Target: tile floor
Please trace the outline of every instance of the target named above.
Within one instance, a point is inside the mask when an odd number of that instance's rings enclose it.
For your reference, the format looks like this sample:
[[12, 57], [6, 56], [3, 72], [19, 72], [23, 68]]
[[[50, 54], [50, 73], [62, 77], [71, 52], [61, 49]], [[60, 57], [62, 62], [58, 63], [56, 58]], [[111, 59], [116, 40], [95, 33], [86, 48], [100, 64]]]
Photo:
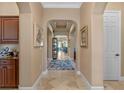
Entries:
[[[44, 75], [41, 80], [41, 85], [40, 83], [41, 87], [38, 89], [47, 90], [89, 90], [89, 89], [85, 83], [82, 79], [80, 75], [76, 74], [76, 72], [72, 70], [72, 71], [65, 70], [63, 71], [49, 71], [48, 74]], [[104, 86], [105, 90], [124, 90], [124, 81], [104, 81]], [[0, 88], [0, 90], [16, 90], [18, 89], [8, 88]]]
[[[75, 71], [71, 71], [65, 70], [63, 71], [49, 71], [48, 74], [44, 75], [41, 81], [42, 81], [41, 85], [41, 89], [44, 90], [88, 90], [88, 88], [84, 81], [82, 80], [81, 76], [76, 74]], [[124, 90], [124, 81], [104, 81], [104, 84], [105, 90]]]
[[104, 81], [105, 90], [124, 90], [124, 81]]
[[43, 90], [84, 90], [88, 89], [85, 83], [84, 82], [83, 80], [82, 82], [81, 76], [76, 74], [75, 71], [49, 71], [48, 74], [44, 75], [41, 81], [42, 81], [41, 86]]

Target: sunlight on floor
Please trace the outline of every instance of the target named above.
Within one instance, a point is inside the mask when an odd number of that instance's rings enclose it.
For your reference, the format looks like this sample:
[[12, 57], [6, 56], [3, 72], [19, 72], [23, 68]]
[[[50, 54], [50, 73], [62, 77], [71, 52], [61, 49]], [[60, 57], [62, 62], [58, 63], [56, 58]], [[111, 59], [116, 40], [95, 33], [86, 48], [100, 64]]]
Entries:
[[58, 51], [58, 55], [57, 59], [60, 60], [62, 60], [66, 58], [67, 56], [67, 54], [62, 51]]

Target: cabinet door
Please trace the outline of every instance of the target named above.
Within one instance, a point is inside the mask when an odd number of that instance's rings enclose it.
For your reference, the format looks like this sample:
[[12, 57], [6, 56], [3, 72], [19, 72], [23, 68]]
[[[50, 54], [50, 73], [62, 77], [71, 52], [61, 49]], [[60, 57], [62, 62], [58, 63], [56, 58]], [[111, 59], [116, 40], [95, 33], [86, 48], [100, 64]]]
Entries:
[[5, 73], [5, 76], [4, 87], [10, 87], [8, 88], [12, 87], [16, 87], [16, 76], [15, 69], [15, 65], [6, 65], [6, 68], [4, 69]]
[[19, 60], [17, 60], [19, 59], [15, 60], [15, 68], [16, 80], [16, 84], [18, 88], [19, 82]]
[[2, 35], [1, 36], [2, 30], [2, 19], [0, 17], [0, 43], [1, 45], [1, 41]]
[[0, 65], [0, 86], [1, 88], [4, 87], [4, 70], [2, 65]]
[[11, 18], [7, 17], [9, 18], [2, 18], [2, 43], [18, 43], [19, 33], [19, 22], [18, 18]]

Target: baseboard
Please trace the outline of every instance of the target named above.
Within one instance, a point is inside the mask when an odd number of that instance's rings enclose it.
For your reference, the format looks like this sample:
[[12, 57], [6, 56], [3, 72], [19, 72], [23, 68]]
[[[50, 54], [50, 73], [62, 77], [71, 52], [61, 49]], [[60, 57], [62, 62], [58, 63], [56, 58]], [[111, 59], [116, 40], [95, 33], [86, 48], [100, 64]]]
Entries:
[[41, 73], [40, 74], [39, 76], [35, 82], [32, 87], [23, 87], [19, 86], [19, 90], [36, 90], [41, 89], [41, 79], [44, 74], [47, 74], [47, 71], [45, 71]]
[[124, 76], [121, 76], [119, 80], [122, 81], [124, 81]]
[[93, 90], [104, 90], [104, 87], [102, 86], [92, 86], [83, 74], [84, 73], [82, 73], [79, 71], [77, 71], [77, 74], [80, 74], [83, 80], [86, 84], [88, 88], [88, 89]]
[[88, 89], [91, 89], [91, 85], [90, 84], [84, 75], [79, 71], [76, 72], [78, 73], [76, 74], [81, 75], [82, 79], [85, 83], [87, 85]]
[[35, 88], [31, 87], [23, 87], [19, 86], [19, 90], [33, 90]]
[[45, 70], [42, 74], [44, 75], [48, 73], [48, 70]]
[[104, 90], [104, 87], [103, 86], [99, 87], [101, 86], [91, 86], [91, 90]]
[[76, 71], [77, 74], [80, 75], [81, 75], [81, 72], [80, 71]]

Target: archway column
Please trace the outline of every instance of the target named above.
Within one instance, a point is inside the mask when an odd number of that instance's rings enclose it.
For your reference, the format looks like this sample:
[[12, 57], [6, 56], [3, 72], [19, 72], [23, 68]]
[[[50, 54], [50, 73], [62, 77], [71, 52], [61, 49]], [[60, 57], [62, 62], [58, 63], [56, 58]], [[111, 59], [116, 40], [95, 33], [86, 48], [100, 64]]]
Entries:
[[92, 62], [91, 69], [92, 73], [91, 77], [92, 75], [91, 80], [91, 89], [104, 89], [103, 80], [103, 55], [104, 57], [103, 52], [103, 46], [104, 48], [103, 44], [104, 40], [103, 42], [103, 18], [104, 10], [107, 4], [108, 3], [94, 3], [93, 6], [93, 12], [92, 10], [93, 14], [91, 16], [91, 62], [92, 60], [91, 64]]
[[39, 83], [39, 78], [42, 72], [42, 52], [42, 48], [35, 48], [33, 42], [34, 38], [33, 40], [34, 23], [36, 25], [39, 25], [41, 28], [42, 20], [42, 11], [43, 13], [42, 7], [40, 3], [34, 3], [22, 2], [18, 2], [17, 4], [19, 8], [19, 89], [34, 89], [38, 88]]
[[32, 43], [31, 39], [32, 33], [31, 34], [32, 29], [31, 27], [32, 23], [31, 25], [32, 21], [31, 19], [32, 15], [29, 13], [23, 13], [19, 15], [20, 20], [19, 21], [19, 31], [20, 29], [19, 38], [19, 47], [20, 45], [19, 49], [20, 47], [19, 63], [19, 83], [20, 87], [25, 87], [29, 86], [28, 87], [32, 85], [32, 81], [31, 78], [32, 80], [31, 75], [32, 77], [31, 73], [32, 69], [31, 70], [32, 55], [31, 56], [32, 52], [31, 49]]
[[97, 88], [97, 86], [101, 88], [102, 90], [103, 86], [103, 18], [102, 14], [93, 14], [91, 20], [92, 20], [91, 23], [92, 25], [91, 30], [92, 28], [91, 35], [91, 47], [92, 47], [91, 51], [92, 59], [91, 57], [92, 61], [92, 65], [91, 67], [92, 69], [91, 68], [92, 73], [92, 77], [91, 80], [92, 86], [96, 86]]
[[31, 53], [32, 54], [31, 48], [32, 44], [31, 35], [32, 37], [32, 27], [31, 29], [32, 24], [30, 23], [32, 23], [32, 19], [31, 10], [30, 3], [26, 3], [20, 2], [18, 3], [17, 3], [19, 10], [19, 51], [20, 49], [19, 58], [19, 89], [23, 89], [25, 87], [31, 87], [33, 82], [32, 81], [31, 73], [32, 69], [31, 68], [32, 57]]

